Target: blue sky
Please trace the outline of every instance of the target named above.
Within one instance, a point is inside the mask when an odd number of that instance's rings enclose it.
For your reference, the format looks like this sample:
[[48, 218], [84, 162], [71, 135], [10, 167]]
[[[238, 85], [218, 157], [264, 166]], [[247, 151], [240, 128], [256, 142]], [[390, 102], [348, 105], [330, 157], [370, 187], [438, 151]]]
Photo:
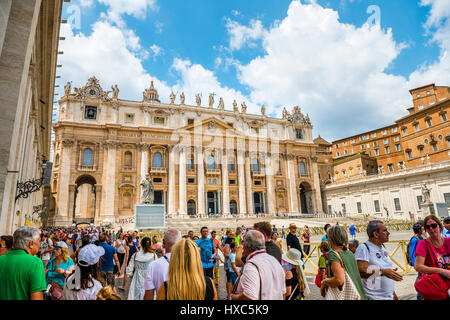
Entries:
[[[186, 102], [193, 104], [195, 93], [202, 93], [204, 102], [210, 91], [225, 99], [225, 109], [231, 109], [232, 100], [245, 101], [251, 113], [259, 113], [263, 103], [270, 115], [280, 117], [282, 108], [291, 109], [298, 104], [304, 113], [308, 113], [314, 126], [314, 136], [320, 135], [330, 141], [391, 124], [395, 119], [404, 115], [411, 102], [408, 90], [426, 84], [449, 85], [450, 59], [446, 54], [450, 49], [450, 0], [319, 0], [315, 1], [257, 0], [188, 0], [73, 0], [63, 6], [63, 18], [68, 19], [70, 24], [62, 26], [61, 35], [67, 38], [59, 43], [63, 53], [58, 62], [63, 65], [58, 82], [61, 90], [67, 81], [72, 81], [72, 87], [82, 87], [90, 76], [95, 75], [107, 91], [114, 83], [119, 85], [121, 99], [142, 100], [142, 91], [149, 86], [150, 79], [154, 80], [163, 102], [169, 102], [169, 92], [186, 93]], [[367, 12], [370, 6], [376, 6], [374, 11]]]

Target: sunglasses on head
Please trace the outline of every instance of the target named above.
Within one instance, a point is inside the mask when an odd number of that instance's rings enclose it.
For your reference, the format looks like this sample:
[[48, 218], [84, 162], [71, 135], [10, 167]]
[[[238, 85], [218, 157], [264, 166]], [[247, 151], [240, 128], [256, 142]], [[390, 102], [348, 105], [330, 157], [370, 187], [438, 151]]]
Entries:
[[425, 229], [427, 229], [427, 230], [431, 228], [435, 229], [436, 227], [437, 229], [438, 225], [437, 223], [431, 223], [433, 224], [425, 225]]

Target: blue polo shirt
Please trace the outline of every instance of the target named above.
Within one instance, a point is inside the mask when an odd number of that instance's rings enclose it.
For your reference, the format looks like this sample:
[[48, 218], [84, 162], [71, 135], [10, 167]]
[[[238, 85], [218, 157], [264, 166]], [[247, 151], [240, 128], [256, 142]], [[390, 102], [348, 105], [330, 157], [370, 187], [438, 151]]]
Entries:
[[106, 271], [112, 271], [114, 268], [114, 254], [118, 254], [117, 253], [116, 249], [112, 246], [105, 242], [99, 244], [99, 246], [103, 247], [105, 251], [105, 253], [101, 258], [101, 270], [99, 270], [103, 272]]

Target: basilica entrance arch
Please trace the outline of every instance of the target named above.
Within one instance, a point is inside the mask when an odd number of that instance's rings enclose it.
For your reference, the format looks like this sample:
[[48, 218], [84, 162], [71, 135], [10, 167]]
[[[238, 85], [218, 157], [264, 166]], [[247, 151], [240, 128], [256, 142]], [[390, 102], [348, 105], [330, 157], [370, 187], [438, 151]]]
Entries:
[[191, 199], [187, 203], [187, 211], [189, 216], [195, 216], [196, 214], [196, 206], [195, 201]]
[[82, 175], [76, 180], [75, 185], [74, 200], [73, 207], [72, 220], [76, 223], [85, 222], [83, 223], [93, 222], [96, 216], [96, 205], [97, 199], [96, 182], [95, 178], [89, 175]]

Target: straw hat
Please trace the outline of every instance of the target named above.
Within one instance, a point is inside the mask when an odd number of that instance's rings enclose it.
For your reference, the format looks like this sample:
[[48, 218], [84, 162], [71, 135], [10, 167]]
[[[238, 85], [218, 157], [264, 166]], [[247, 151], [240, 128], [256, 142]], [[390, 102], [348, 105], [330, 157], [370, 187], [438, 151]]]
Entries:
[[282, 260], [283, 260], [293, 265], [302, 266], [303, 264], [301, 260], [301, 252], [298, 250], [294, 248], [292, 248], [288, 250], [287, 253], [282, 255]]
[[297, 228], [297, 227], [295, 223], [290, 223], [289, 228]]

